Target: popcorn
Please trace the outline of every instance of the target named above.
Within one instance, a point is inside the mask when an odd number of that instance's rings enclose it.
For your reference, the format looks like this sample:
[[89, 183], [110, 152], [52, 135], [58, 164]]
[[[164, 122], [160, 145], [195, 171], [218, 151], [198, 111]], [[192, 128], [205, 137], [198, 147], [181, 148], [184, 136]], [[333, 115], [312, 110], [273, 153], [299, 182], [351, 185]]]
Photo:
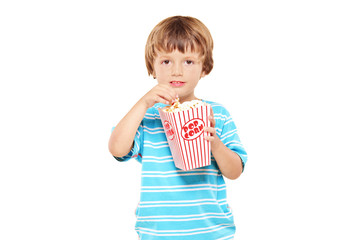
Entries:
[[172, 105], [169, 107], [165, 107], [163, 110], [167, 112], [178, 112], [188, 110], [194, 108], [196, 108], [200, 106], [204, 106], [208, 103], [206, 103], [200, 100], [197, 100], [187, 101], [181, 104], [179, 101], [179, 98], [176, 98]]
[[210, 143], [203, 138], [204, 135], [211, 135], [207, 132], [204, 132], [204, 128], [210, 126], [210, 122], [209, 117], [211, 110], [210, 104], [197, 100], [190, 101], [180, 104], [178, 97], [171, 106], [166, 107], [159, 109], [159, 113], [175, 164], [175, 166], [183, 170], [190, 170], [196, 168], [207, 166], [211, 164], [211, 152]]

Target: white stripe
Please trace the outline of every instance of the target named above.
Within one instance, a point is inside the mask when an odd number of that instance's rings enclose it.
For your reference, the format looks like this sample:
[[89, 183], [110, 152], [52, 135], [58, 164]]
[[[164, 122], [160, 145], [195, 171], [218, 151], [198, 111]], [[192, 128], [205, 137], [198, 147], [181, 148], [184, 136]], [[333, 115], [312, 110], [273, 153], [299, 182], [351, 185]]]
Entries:
[[219, 173], [219, 171], [215, 169], [191, 169], [193, 170], [185, 171], [181, 170], [171, 171], [143, 171], [143, 173], [148, 174], [148, 173], [151, 174], [149, 173], [161, 174], [178, 173], [183, 173], [200, 172], [212, 172]]
[[233, 130], [228, 132], [221, 137], [226, 137], [226, 136], [237, 132], [237, 129], [235, 129]]
[[143, 201], [139, 203], [141, 204], [148, 204], [165, 203], [189, 203], [211, 201], [217, 202], [221, 202], [226, 201], [226, 198], [220, 200], [210, 199], [205, 199], [189, 200], [182, 200], [166, 201]]
[[156, 120], [154, 119], [159, 119], [159, 117], [149, 117], [145, 115], [144, 117], [145, 119]]
[[210, 184], [197, 184], [195, 185], [180, 185], [164, 186], [144, 186], [141, 188], [172, 188], [189, 187], [198, 187], [202, 186], [217, 187], [224, 187], [227, 185], [225, 184], [220, 185]]
[[144, 160], [143, 158], [142, 162], [147, 162], [160, 163], [164, 163], [173, 162], [173, 160]]
[[156, 114], [146, 113], [145, 116], [158, 116], [158, 114]]
[[232, 214], [228, 215], [230, 216], [212, 216], [196, 218], [180, 219], [156, 219], [152, 220], [148, 219], [144, 220], [136, 220], [139, 222], [156, 222], [173, 221], [193, 221], [206, 219], [215, 218], [222, 218], [220, 219], [232, 217]]
[[215, 121], [218, 120], [224, 121], [224, 123], [227, 119], [226, 118], [216, 117], [214, 116]]
[[229, 144], [233, 143], [241, 145], [239, 141], [237, 140], [234, 140], [227, 142], [224, 144]]
[[221, 174], [207, 173], [192, 173], [188, 174], [183, 174], [167, 175], [142, 175], [142, 177], [172, 177], [183, 176], [187, 176], [206, 175], [221, 176]]
[[154, 114], [148, 113], [147, 112], [144, 116], [144, 118], [149, 119], [160, 119], [160, 118], [159, 114], [155, 113]]
[[[232, 144], [228, 147], [236, 147], [237, 146], [241, 148], [244, 146], [240, 144]], [[224, 145], [229, 146], [227, 144]]]
[[159, 130], [163, 130], [163, 127], [150, 128], [150, 127], [145, 126], [142, 128], [152, 131]]
[[162, 190], [141, 190], [141, 192], [181, 192], [194, 191], [211, 190], [221, 191], [226, 190], [226, 187], [222, 188], [217, 188], [219, 189], [208, 187], [210, 188], [201, 188], [185, 189], [178, 189]]
[[214, 107], [218, 107], [225, 108], [220, 104], [216, 104], [214, 103], [210, 105], [214, 108]]
[[152, 148], [152, 149], [167, 148], [170, 146], [168, 145], [156, 146], [144, 144], [144, 147]]
[[226, 239], [230, 240], [233, 239], [234, 235], [235, 234], [225, 237], [217, 239], [215, 240], [228, 240]]
[[212, 205], [218, 205], [220, 206], [228, 204], [226, 202], [224, 203], [209, 202], [205, 202], [203, 203], [186, 204], [171, 204], [155, 205], [147, 205], [141, 206], [140, 204], [139, 208], [147, 208], [162, 207], [160, 208], [167, 207], [184, 207], [195, 206]]
[[138, 143], [136, 142], [138, 141], [134, 141], [135, 145], [134, 149], [133, 147], [133, 152], [138, 152], [140, 148]]
[[234, 227], [232, 226], [225, 226], [227, 227], [222, 227], [218, 229], [214, 230], [205, 231], [201, 232], [193, 233], [184, 233], [168, 234], [160, 234], [150, 233], [142, 231], [137, 231], [139, 232], [150, 235], [161, 236], [178, 236], [193, 235], [207, 233], [221, 230], [222, 229], [229, 227]]
[[148, 132], [150, 134], [155, 134], [164, 133], [164, 131], [156, 131], [152, 132], [146, 129], [142, 130], [145, 132]]
[[242, 144], [238, 141], [236, 140], [232, 140], [234, 141], [231, 141], [224, 143], [224, 145], [229, 146], [229, 145], [234, 146], [241, 146], [242, 148]]
[[226, 120], [230, 118], [231, 118], [231, 116], [225, 115], [219, 113], [215, 113], [214, 116], [215, 119], [217, 115], [219, 119], [223, 119]]
[[155, 219], [170, 218], [190, 218], [204, 216], [220, 216], [231, 215], [231, 213], [226, 214], [222, 213], [204, 213], [202, 214], [184, 215], [158, 215], [150, 216], [138, 217], [138, 219], [147, 219], [151, 218]]
[[167, 141], [157, 142], [145, 141], [143, 142], [151, 145], [155, 145], [168, 144], [168, 142]]
[[234, 123], [233, 122], [232, 118], [231, 120], [227, 121], [229, 122], [224, 123], [224, 126], [230, 123]]
[[140, 208], [155, 207], [185, 207], [192, 206], [211, 205], [220, 205], [218, 206], [226, 205], [228, 204], [226, 199], [219, 200], [217, 201], [213, 199], [204, 199], [202, 200], [195, 200], [175, 201], [148, 201], [140, 202], [139, 205]]
[[156, 159], [172, 159], [172, 156], [165, 156], [161, 157], [151, 156], [144, 156], [143, 159], [151, 159], [149, 160]]
[[164, 233], [182, 232], [194, 232], [203, 230], [207, 230], [221, 227], [222, 226], [234, 227], [233, 225], [223, 224], [213, 226], [204, 228], [189, 229], [185, 230], [158, 230], [143, 228], [139, 227], [136, 229], [140, 229], [151, 232]]
[[221, 137], [221, 141], [225, 141], [225, 139], [226, 139], [233, 136], [234, 135], [238, 133], [235, 132], [233, 133], [232, 134], [225, 137], [223, 136]]

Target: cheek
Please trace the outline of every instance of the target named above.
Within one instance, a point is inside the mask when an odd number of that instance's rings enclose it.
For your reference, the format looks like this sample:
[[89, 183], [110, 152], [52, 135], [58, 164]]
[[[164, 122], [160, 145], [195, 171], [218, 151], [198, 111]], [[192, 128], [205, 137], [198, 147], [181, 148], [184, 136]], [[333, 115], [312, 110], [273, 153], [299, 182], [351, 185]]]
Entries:
[[156, 78], [159, 83], [163, 83], [167, 82], [168, 77], [169, 78], [166, 73], [167, 72], [161, 71], [156, 71]]
[[193, 69], [190, 73], [189, 71], [189, 75], [191, 75], [194, 80], [199, 80], [202, 76], [203, 78], [202, 74], [202, 71], [199, 69]]
[[154, 69], [157, 76], [164, 76], [164, 77], [169, 75], [169, 71], [168, 68], [164, 67], [155, 67], [155, 69]]

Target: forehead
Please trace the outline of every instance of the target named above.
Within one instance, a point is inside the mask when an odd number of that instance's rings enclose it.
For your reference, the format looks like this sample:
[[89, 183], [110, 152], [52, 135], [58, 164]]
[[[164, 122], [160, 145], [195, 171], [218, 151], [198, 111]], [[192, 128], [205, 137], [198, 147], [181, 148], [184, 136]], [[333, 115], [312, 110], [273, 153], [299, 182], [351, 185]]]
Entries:
[[180, 58], [185, 58], [189, 57], [198, 59], [202, 58], [200, 56], [200, 52], [194, 51], [190, 51], [192, 50], [188, 49], [183, 52], [180, 51], [176, 49], [172, 51], [168, 51], [160, 50], [156, 51], [156, 57], [159, 58], [167, 57]]

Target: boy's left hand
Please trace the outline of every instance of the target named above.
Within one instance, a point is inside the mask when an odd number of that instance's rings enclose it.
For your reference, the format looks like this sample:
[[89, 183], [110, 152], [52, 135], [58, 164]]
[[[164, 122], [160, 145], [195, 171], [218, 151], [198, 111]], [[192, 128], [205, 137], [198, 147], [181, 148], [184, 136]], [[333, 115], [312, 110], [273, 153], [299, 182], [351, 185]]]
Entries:
[[210, 127], [206, 127], [205, 126], [204, 131], [210, 133], [210, 136], [204, 136], [204, 139], [210, 142], [211, 146], [211, 147], [213, 150], [220, 141], [221, 143], [221, 141], [217, 135], [216, 132], [215, 126], [216, 122], [214, 116], [213, 111], [211, 108], [211, 113], [209, 117], [210, 121]]
[[211, 108], [211, 113], [209, 117], [210, 119], [210, 127], [205, 127], [203, 131], [210, 133], [210, 136], [204, 136], [204, 139], [210, 142], [211, 148], [211, 152], [214, 158], [218, 165], [220, 172], [226, 177], [230, 179], [234, 179], [238, 178], [241, 174], [242, 170], [242, 163], [241, 159], [238, 154], [237, 154], [224, 145], [216, 133], [215, 124], [216, 123], [212, 109]]

